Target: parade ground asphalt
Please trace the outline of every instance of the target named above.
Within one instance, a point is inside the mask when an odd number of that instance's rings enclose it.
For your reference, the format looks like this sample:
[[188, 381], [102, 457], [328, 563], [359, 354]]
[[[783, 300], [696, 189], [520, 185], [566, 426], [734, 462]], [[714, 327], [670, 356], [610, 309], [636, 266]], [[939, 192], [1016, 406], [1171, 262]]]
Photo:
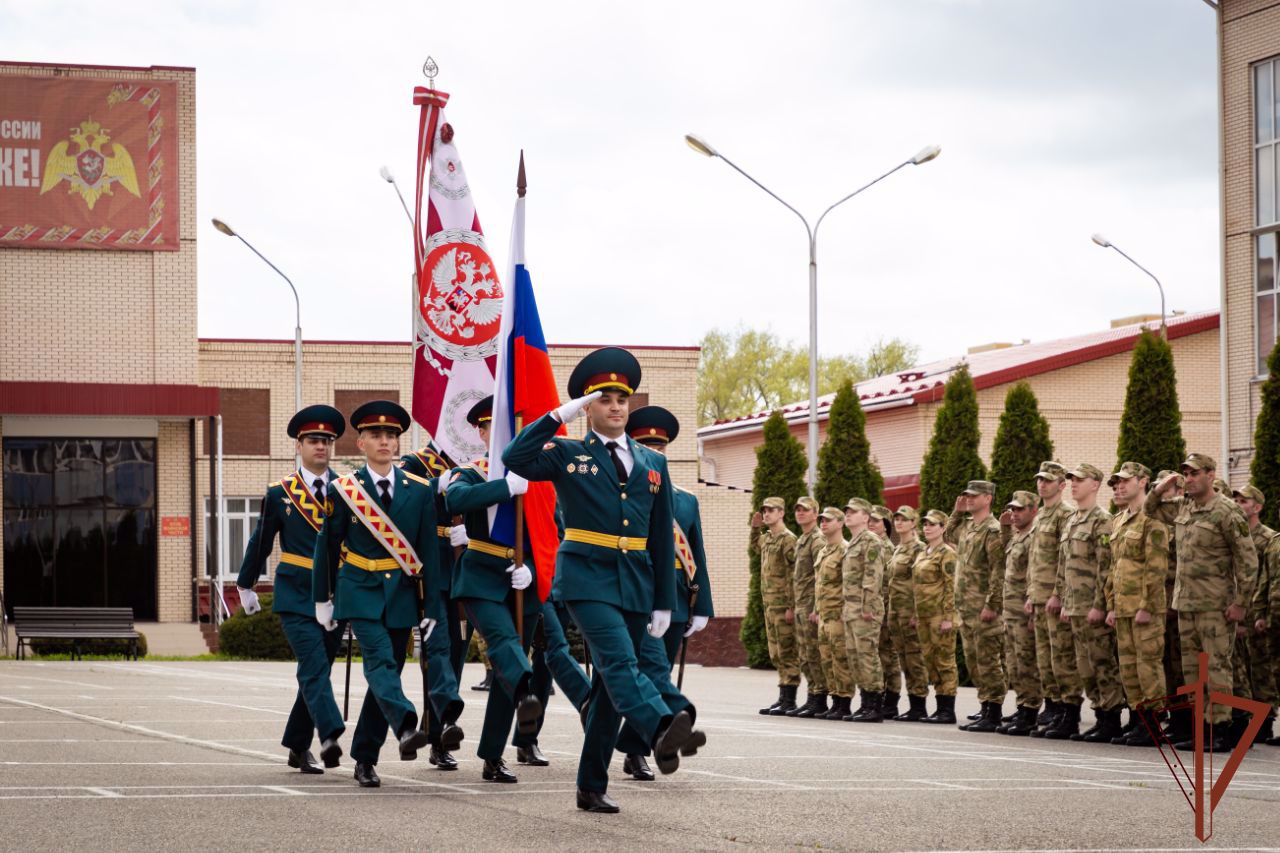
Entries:
[[[0, 849], [11, 850], [547, 850], [718, 850], [791, 847], [848, 850], [1266, 849], [1280, 847], [1280, 747], [1254, 747], [1215, 811], [1213, 838], [1204, 846], [1194, 837], [1192, 811], [1156, 750], [969, 734], [948, 726], [896, 723], [872, 725], [759, 716], [756, 709], [776, 696], [773, 672], [691, 667], [685, 681], [710, 742], [675, 773], [645, 784], [623, 777], [618, 755], [609, 792], [623, 807], [619, 815], [592, 815], [575, 809], [575, 770], [582, 737], [577, 715], [561, 696], [552, 697], [540, 742], [552, 766], [520, 767], [511, 748], [506, 758], [520, 780], [514, 786], [484, 783], [475, 751], [486, 695], [468, 690], [483, 674], [470, 664], [463, 680], [465, 740], [457, 772], [439, 772], [425, 761], [401, 762], [392, 743], [377, 766], [384, 785], [375, 791], [356, 787], [350, 757], [320, 777], [288, 769], [278, 740], [296, 688], [290, 663], [0, 661]], [[421, 701], [421, 678], [409, 667], [405, 681], [411, 698]], [[962, 689], [956, 709], [965, 714], [978, 706], [972, 690]], [[364, 686], [357, 666], [352, 679], [352, 718]], [[333, 674], [339, 703], [343, 687], [341, 661]]]

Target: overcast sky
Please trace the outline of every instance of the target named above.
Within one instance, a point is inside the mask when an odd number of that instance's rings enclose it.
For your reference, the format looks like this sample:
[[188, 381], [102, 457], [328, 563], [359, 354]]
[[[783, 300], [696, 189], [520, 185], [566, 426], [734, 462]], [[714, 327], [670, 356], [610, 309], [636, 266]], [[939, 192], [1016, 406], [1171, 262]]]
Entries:
[[823, 223], [819, 240], [820, 346], [825, 353], [860, 351], [879, 336], [906, 337], [931, 359], [990, 341], [1040, 340], [1104, 328], [1110, 318], [1160, 310], [1155, 285], [1116, 253], [1094, 247], [1089, 234], [1101, 231], [1162, 278], [1171, 311], [1217, 307], [1219, 270], [1214, 13], [1200, 0], [925, 0], [808, 3], [390, 2], [369, 7], [315, 2], [5, 3], [0, 1], [4, 60], [196, 67], [197, 71], [199, 329], [201, 336], [292, 338], [294, 305], [286, 285], [242, 245], [213, 231], [210, 216], [225, 218], [293, 279], [301, 292], [303, 334], [310, 339], [408, 339], [412, 249], [407, 219], [378, 168], [387, 164], [412, 202], [417, 113], [410, 98], [426, 56], [433, 55], [491, 254], [505, 268], [518, 151], [524, 148], [529, 172], [527, 251], [548, 342], [694, 345], [710, 327], [767, 327], [796, 342], [807, 342], [807, 242], [799, 220], [725, 164], [693, 154], [681, 137], [695, 131], [809, 217], [932, 142], [944, 148], [937, 161], [904, 169], [834, 212]]

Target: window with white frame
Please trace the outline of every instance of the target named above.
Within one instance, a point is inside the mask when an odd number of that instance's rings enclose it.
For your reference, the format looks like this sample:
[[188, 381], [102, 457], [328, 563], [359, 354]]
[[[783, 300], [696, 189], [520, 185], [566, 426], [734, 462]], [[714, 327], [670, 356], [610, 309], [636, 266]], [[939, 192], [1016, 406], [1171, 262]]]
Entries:
[[[225, 543], [221, 571], [221, 575], [234, 577], [238, 573], [249, 540], [257, 524], [261, 511], [262, 498], [258, 497], [224, 497], [221, 530]], [[204, 536], [207, 570], [216, 565], [211, 548], [212, 544], [208, 534], [210, 521], [210, 499], [206, 497], [204, 504]]]
[[1254, 129], [1255, 218], [1254, 257], [1256, 297], [1255, 328], [1257, 375], [1267, 374], [1266, 364], [1277, 338], [1277, 302], [1280, 297], [1277, 284], [1278, 236], [1280, 229], [1280, 197], [1278, 190], [1280, 171], [1280, 59], [1274, 59], [1254, 65]]

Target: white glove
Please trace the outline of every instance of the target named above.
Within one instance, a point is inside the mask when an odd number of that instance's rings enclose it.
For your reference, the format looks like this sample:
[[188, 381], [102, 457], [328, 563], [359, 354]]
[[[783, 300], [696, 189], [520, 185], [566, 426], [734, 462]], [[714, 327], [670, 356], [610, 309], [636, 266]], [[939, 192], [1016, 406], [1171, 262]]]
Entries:
[[505, 476], [511, 498], [512, 497], [525, 494], [528, 489], [528, 480], [513, 472], [508, 471]]
[[458, 547], [465, 546], [469, 540], [466, 530], [465, 525], [461, 524], [450, 527], [450, 542], [451, 546]]
[[334, 631], [337, 627], [337, 622], [333, 619], [334, 611], [334, 604], [330, 601], [325, 602], [319, 602], [315, 604], [316, 621], [323, 626], [326, 631]]
[[651, 613], [651, 619], [648, 629], [648, 633], [655, 638], [661, 638], [666, 632], [670, 625], [672, 612], [669, 610], [656, 610]]
[[554, 410], [553, 417], [562, 423], [567, 424], [577, 419], [584, 408], [602, 395], [602, 391], [596, 391], [585, 396], [574, 399]]
[[446, 493], [449, 482], [449, 480], [447, 476], [449, 472], [445, 472], [437, 477], [437, 485], [438, 493], [442, 495]]
[[420, 634], [424, 645], [429, 638], [438, 621], [430, 618], [423, 618], [419, 624]]
[[687, 638], [702, 630], [707, 626], [709, 620], [708, 616], [696, 615], [691, 618], [689, 626], [683, 636]]
[[512, 564], [506, 571], [511, 577], [511, 585], [513, 589], [522, 590], [530, 586], [532, 579], [532, 574], [526, 566]]
[[258, 595], [252, 590], [238, 587], [238, 590], [240, 602], [245, 611], [246, 615], [252, 615], [262, 610]]

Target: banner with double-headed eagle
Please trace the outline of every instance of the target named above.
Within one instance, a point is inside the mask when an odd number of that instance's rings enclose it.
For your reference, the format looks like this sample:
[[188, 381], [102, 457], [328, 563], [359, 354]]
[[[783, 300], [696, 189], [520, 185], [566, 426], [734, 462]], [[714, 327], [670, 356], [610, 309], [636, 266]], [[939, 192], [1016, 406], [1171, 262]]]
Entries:
[[47, 77], [0, 76], [0, 247], [179, 250], [179, 210], [177, 84], [169, 81]]
[[448, 93], [416, 86], [413, 101], [420, 109], [415, 206], [415, 243], [416, 295], [412, 417], [431, 434], [437, 446], [459, 464], [479, 457], [487, 450], [465, 418], [471, 406], [494, 391], [494, 371], [504, 294], [493, 261], [489, 255], [451, 127], [443, 115]]

